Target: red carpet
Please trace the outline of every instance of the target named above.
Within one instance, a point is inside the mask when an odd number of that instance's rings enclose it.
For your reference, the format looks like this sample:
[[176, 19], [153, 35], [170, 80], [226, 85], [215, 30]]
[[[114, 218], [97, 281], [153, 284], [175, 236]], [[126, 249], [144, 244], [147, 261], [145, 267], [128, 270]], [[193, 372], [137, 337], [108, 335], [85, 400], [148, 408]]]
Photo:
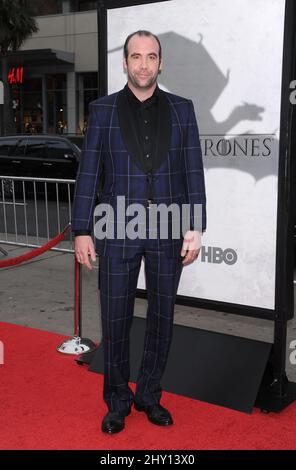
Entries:
[[159, 428], [150, 424], [145, 415], [135, 411], [126, 419], [126, 428], [121, 434], [111, 436], [105, 435], [100, 431], [101, 418], [107, 412], [102, 400], [102, 377], [89, 372], [86, 367], [77, 366], [72, 356], [67, 356], [57, 353], [55, 349], [65, 338], [59, 335], [0, 322], [0, 339], [5, 345], [5, 365], [0, 365], [1, 387], [1, 403], [0, 449], [104, 449], [109, 450], [134, 449], [180, 450], [193, 449], [296, 449], [296, 436], [294, 423], [296, 419], [296, 403], [279, 414], [263, 415], [256, 409], [249, 415], [164, 392], [162, 403], [173, 412], [175, 424], [168, 428]]

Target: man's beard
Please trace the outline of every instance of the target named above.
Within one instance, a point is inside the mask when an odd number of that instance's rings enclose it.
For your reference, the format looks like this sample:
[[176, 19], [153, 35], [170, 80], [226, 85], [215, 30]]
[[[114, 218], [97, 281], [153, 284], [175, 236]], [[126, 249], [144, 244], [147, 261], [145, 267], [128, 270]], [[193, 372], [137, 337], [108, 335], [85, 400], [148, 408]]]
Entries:
[[128, 77], [131, 82], [135, 88], [145, 89], [149, 89], [150, 88], [156, 83], [158, 75], [152, 76], [148, 79], [147, 80], [144, 85], [139, 81], [138, 81], [137, 77], [133, 76], [132, 75], [128, 73]]

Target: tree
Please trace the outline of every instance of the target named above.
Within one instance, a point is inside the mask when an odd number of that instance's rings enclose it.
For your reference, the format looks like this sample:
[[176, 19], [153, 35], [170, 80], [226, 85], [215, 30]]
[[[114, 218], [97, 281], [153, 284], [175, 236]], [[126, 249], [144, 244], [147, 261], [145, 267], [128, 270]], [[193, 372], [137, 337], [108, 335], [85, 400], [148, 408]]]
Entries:
[[8, 82], [8, 61], [7, 54], [10, 52], [17, 51], [21, 46], [25, 40], [38, 31], [38, 27], [30, 9], [28, 7], [25, 0], [0, 0], [0, 47], [1, 69], [1, 74], [4, 87], [3, 123], [4, 135], [15, 132], [15, 127], [13, 122], [12, 111], [10, 100], [10, 90]]

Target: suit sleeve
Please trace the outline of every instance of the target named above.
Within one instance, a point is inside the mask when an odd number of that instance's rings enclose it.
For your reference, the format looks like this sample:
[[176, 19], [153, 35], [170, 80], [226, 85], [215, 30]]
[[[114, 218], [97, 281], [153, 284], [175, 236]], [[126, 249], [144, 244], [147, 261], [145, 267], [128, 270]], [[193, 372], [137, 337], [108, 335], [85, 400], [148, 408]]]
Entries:
[[190, 205], [190, 230], [197, 230], [203, 233], [206, 229], [206, 198], [203, 163], [198, 127], [193, 104], [191, 100], [189, 100], [189, 109], [188, 118], [185, 135], [184, 150], [185, 163], [184, 167], [185, 175], [185, 182], [187, 201]]
[[80, 162], [77, 174], [73, 206], [72, 230], [74, 235], [85, 234], [91, 234], [93, 227], [93, 215], [97, 197], [97, 192], [100, 175], [102, 167], [102, 137], [97, 115], [97, 110], [95, 105], [89, 104], [89, 116], [86, 134], [83, 145], [82, 151], [80, 157]]

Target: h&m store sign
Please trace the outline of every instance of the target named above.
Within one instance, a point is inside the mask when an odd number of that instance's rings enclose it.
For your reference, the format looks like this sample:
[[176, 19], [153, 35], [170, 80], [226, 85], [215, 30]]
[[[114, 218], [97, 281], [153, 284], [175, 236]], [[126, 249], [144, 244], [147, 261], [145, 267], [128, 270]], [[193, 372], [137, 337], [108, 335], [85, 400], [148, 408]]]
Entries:
[[24, 80], [24, 67], [20, 66], [22, 67], [13, 67], [9, 69], [8, 74], [8, 83], [12, 85], [15, 84], [22, 84]]

